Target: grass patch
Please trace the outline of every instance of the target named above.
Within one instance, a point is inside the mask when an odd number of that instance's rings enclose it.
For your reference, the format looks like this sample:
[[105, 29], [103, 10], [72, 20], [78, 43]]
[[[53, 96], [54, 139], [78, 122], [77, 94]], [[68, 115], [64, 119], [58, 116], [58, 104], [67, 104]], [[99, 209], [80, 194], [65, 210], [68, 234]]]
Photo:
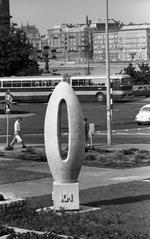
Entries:
[[38, 214], [32, 209], [48, 206], [52, 203], [51, 195], [46, 195], [35, 198], [27, 198], [27, 203], [31, 209], [26, 212], [23, 217], [17, 218], [12, 214], [7, 220], [3, 219], [3, 223], [6, 222], [10, 226], [15, 226], [23, 228], [41, 231], [47, 231], [51, 233], [73, 236], [74, 238], [105, 239], [111, 238], [112, 239], [150, 239], [150, 188], [148, 183], [134, 181], [136, 182], [124, 183], [113, 185], [93, 188], [80, 191], [80, 204], [102, 208], [100, 210], [93, 212], [81, 214], [68, 214], [62, 211], [60, 216], [51, 210]]
[[[4, 184], [11, 183], [29, 181], [44, 178], [50, 178], [52, 177], [50, 173], [38, 172], [36, 172], [22, 169], [26, 166], [27, 166], [27, 162], [26, 161], [18, 160], [7, 160], [3, 159], [5, 160], [1, 160], [0, 165], [0, 184]], [[34, 167], [34, 163], [33, 165], [32, 162], [28, 162], [29, 165]]]
[[60, 234], [64, 234], [75, 238], [106, 239], [110, 238], [113, 239], [131, 239], [136, 238], [141, 239], [145, 238], [146, 239], [150, 238], [150, 222], [149, 218], [150, 208], [150, 201], [146, 201], [142, 202], [138, 202], [138, 203], [108, 206], [101, 206], [101, 210], [96, 211], [82, 214], [68, 214], [62, 211], [61, 216], [52, 211], [43, 212], [39, 214], [35, 212], [29, 213], [25, 213], [23, 218], [15, 218], [15, 215], [11, 215], [10, 221], [7, 220], [7, 225], [15, 226], [35, 230], [46, 231], [51, 233]]
[[[39, 214], [35, 212], [35, 209], [52, 205], [52, 195], [44, 195], [39, 197], [27, 198], [28, 209], [23, 215], [16, 219], [16, 215], [11, 214], [6, 220], [5, 215], [0, 222], [0, 224], [35, 230], [41, 231], [45, 231], [56, 234], [63, 234], [75, 237], [73, 238], [106, 239], [110, 238], [113, 239], [150, 239], [150, 188], [148, 183], [141, 181], [136, 181], [134, 182], [130, 182], [117, 184], [106, 186], [87, 189], [80, 191], [80, 204], [89, 206], [100, 207], [101, 209], [97, 211], [83, 214], [68, 214], [62, 211], [60, 216], [51, 210]], [[28, 238], [32, 238], [31, 234]], [[25, 238], [21, 236], [17, 238]]]
[[0, 169], [0, 184], [4, 184], [11, 183], [19, 182], [30, 181], [39, 179], [43, 178], [47, 178], [50, 177], [50, 174], [44, 173], [34, 172], [23, 170], [7, 169]]

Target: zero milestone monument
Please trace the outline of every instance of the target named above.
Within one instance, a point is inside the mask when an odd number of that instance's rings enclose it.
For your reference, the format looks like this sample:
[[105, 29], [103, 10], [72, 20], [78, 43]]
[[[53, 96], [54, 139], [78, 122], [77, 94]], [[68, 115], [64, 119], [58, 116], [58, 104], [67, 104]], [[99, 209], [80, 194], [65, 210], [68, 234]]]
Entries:
[[[83, 118], [80, 104], [73, 90], [69, 84], [65, 82], [60, 82], [56, 87], [52, 94], [48, 103], [45, 119], [44, 133], [45, 145], [46, 154], [49, 166], [54, 180], [53, 183], [53, 194], [54, 210], [58, 210], [62, 209], [69, 210], [79, 210], [79, 188], [78, 177], [80, 172], [81, 166], [81, 162], [84, 156], [85, 148], [84, 126], [83, 122]], [[66, 104], [67, 112], [69, 133], [68, 138], [68, 151], [66, 159], [62, 157], [61, 146], [61, 110], [64, 103]]]

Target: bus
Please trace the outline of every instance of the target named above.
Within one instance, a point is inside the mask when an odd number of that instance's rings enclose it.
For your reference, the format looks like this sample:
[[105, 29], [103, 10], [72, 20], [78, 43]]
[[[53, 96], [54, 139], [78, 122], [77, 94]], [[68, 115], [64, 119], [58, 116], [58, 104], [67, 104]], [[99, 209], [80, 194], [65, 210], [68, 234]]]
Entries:
[[63, 81], [63, 76], [52, 76], [42, 75], [40, 76], [36, 76], [12, 77], [0, 77], [0, 102], [3, 102], [5, 97], [5, 93], [9, 90], [13, 97], [13, 101], [20, 102], [48, 102], [48, 100], [54, 89], [57, 84]]
[[[106, 76], [92, 76], [82, 75], [66, 77], [64, 76], [52, 76], [43, 75], [39, 76], [35, 76], [13, 77], [0, 77], [0, 102], [4, 101], [5, 93], [9, 90], [13, 97], [13, 101], [20, 102], [48, 102], [49, 98], [53, 91], [56, 85], [61, 82], [64, 81], [68, 82], [71, 86], [80, 100], [96, 100], [99, 102], [104, 102], [106, 99], [107, 86], [106, 80]], [[132, 95], [132, 86], [131, 79], [129, 76], [121, 74], [111, 75], [110, 77], [112, 88], [113, 100], [119, 100], [124, 99]]]
[[[70, 82], [69, 82], [76, 93], [76, 96], [96, 99], [98, 102], [102, 102], [106, 101], [107, 87], [107, 83], [106, 76], [94, 76], [80, 75], [78, 76], [71, 76], [70, 78]], [[133, 95], [132, 92], [132, 82], [130, 76], [122, 74], [115, 74], [110, 76], [110, 81], [111, 83], [113, 100], [118, 100], [127, 99]]]

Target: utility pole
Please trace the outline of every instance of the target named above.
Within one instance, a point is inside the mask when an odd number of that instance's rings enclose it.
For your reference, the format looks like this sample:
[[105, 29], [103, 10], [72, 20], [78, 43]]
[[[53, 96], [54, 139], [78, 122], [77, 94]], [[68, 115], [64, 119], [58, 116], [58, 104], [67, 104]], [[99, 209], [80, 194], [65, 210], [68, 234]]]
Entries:
[[105, 26], [106, 42], [106, 71], [107, 87], [107, 141], [108, 145], [111, 145], [112, 143], [112, 138], [111, 121], [111, 106], [110, 89], [110, 72], [109, 55], [109, 40], [108, 23], [108, 0], [106, 0], [106, 22]]

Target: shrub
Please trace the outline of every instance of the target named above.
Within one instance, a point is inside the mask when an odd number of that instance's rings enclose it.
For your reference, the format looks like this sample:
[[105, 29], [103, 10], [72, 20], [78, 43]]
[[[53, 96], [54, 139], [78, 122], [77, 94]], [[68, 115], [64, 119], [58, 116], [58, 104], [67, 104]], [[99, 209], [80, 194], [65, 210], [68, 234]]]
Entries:
[[6, 238], [9, 239], [56, 239], [61, 238], [57, 236], [57, 235], [49, 233], [39, 234], [33, 232], [21, 233], [14, 233], [16, 232], [12, 233]]
[[92, 154], [88, 154], [85, 156], [85, 160], [88, 161], [95, 161], [96, 159], [96, 157]]
[[[85, 148], [85, 155], [83, 161], [83, 165], [97, 167], [121, 168], [136, 167], [145, 166], [150, 164], [150, 152], [145, 150], [140, 150], [136, 148], [132, 148], [120, 150], [110, 150], [97, 147], [92, 148], [94, 149]], [[16, 156], [16, 158], [26, 160], [42, 161], [45, 162], [48, 160], [44, 151], [42, 152], [37, 150], [32, 147], [27, 147], [26, 149], [22, 151], [19, 155]], [[69, 148], [65, 147], [61, 150], [61, 155], [63, 159], [67, 159], [66, 158], [68, 154], [68, 149]]]
[[136, 152], [140, 150], [136, 148], [131, 148], [129, 149], [124, 149], [119, 152], [121, 152], [125, 155], [132, 155], [136, 153]]
[[120, 213], [113, 214], [109, 211], [103, 211], [103, 213], [100, 211], [81, 214], [77, 213], [73, 214], [69, 214], [64, 211], [62, 211], [59, 215], [50, 210], [49, 211], [40, 213], [40, 214], [25, 215], [24, 218], [17, 221], [13, 221], [13, 224], [19, 226], [35, 230], [47, 231], [48, 232], [42, 235], [38, 235], [35, 233], [31, 232], [20, 234], [13, 233], [8, 239], [15, 239], [13, 238], [22, 239], [29, 239], [27, 238], [34, 239], [54, 239], [60, 238], [57, 234], [67, 235], [76, 239], [82, 238], [99, 239], [109, 239], [107, 238], [116, 239], [145, 239], [149, 238], [146, 232], [136, 232], [127, 231], [125, 225], [126, 224]]
[[95, 147], [94, 151], [99, 153], [104, 154], [111, 153], [112, 151], [107, 149], [103, 149], [101, 148]]
[[10, 233], [13, 233], [14, 231], [15, 230], [2, 226], [0, 226], [0, 237], [6, 235]]

